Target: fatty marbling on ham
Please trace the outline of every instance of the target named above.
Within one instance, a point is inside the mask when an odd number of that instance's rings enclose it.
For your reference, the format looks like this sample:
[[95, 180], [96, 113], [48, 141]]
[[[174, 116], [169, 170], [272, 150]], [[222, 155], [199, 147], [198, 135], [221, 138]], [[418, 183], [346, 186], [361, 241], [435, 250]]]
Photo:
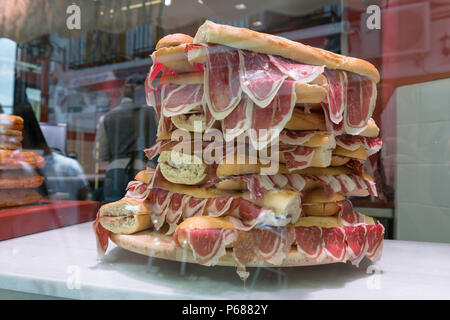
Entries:
[[340, 135], [335, 137], [336, 145], [340, 146], [345, 149], [353, 151], [358, 149], [360, 146], [364, 147], [368, 157], [376, 153], [381, 149], [382, 145], [382, 138], [373, 138], [360, 136], [344, 135]]
[[327, 103], [324, 107], [324, 111], [327, 121], [328, 130], [332, 129], [335, 133], [342, 133], [344, 129], [347, 134], [356, 135], [360, 133], [367, 128], [368, 122], [374, 110], [376, 101], [377, 91], [375, 82], [363, 76], [351, 72], [347, 72], [340, 70], [334, 70], [326, 69], [324, 73], [328, 82], [329, 88], [327, 96]]
[[199, 84], [186, 84], [182, 85], [172, 84], [166, 84], [162, 86], [162, 114], [166, 117], [170, 117], [178, 115], [190, 113], [195, 109], [199, 110], [202, 106], [203, 94], [203, 85]]
[[[362, 223], [350, 226], [326, 228], [314, 226], [308, 227], [254, 228], [246, 232], [235, 229], [178, 229], [173, 236], [175, 243], [180, 246], [187, 245], [191, 248], [198, 263], [209, 266], [217, 264], [220, 258], [226, 254], [226, 245], [232, 245], [232, 255], [238, 266], [244, 267], [257, 259], [273, 265], [280, 265], [291, 250], [293, 245], [297, 245], [297, 251], [303, 254], [309, 259], [319, 263], [325, 260], [335, 262], [343, 262], [350, 261], [357, 266], [364, 256], [373, 261], [379, 260], [381, 254], [384, 231], [384, 227], [380, 224], [372, 225]], [[186, 243], [182, 244], [178, 242], [179, 233], [183, 233]]]

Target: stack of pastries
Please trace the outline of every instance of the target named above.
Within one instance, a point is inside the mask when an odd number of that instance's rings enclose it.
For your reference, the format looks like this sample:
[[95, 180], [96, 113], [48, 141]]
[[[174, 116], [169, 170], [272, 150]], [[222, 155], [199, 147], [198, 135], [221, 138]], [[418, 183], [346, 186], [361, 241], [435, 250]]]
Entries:
[[43, 197], [34, 189], [41, 186], [45, 178], [40, 176], [37, 171], [45, 165], [45, 161], [43, 157], [31, 151], [23, 151], [21, 142], [22, 140], [22, 131], [25, 123], [21, 117], [12, 115], [0, 114], [0, 207], [10, 207], [31, 204], [39, 201]]
[[374, 180], [364, 169], [367, 158], [381, 149], [380, 131], [371, 117], [375, 106], [379, 73], [373, 65], [366, 61], [336, 54], [276, 36], [206, 21], [198, 30], [194, 38], [181, 34], [168, 35], [159, 41], [152, 56], [154, 62], [146, 81], [147, 104], [155, 108], [159, 119], [157, 143], [145, 151], [150, 160], [159, 154], [157, 170], [141, 172], [130, 182], [126, 196], [120, 201], [103, 206], [94, 225], [104, 250], [108, 232], [127, 235], [150, 228], [154, 234], [170, 235], [173, 246], [191, 252], [194, 262], [209, 266], [221, 263], [222, 259], [231, 257], [241, 277], [249, 276], [245, 267], [263, 265], [296, 266], [349, 261], [356, 265], [365, 257], [375, 261], [381, 256], [384, 227], [369, 217], [354, 211], [348, 196], [377, 196]]

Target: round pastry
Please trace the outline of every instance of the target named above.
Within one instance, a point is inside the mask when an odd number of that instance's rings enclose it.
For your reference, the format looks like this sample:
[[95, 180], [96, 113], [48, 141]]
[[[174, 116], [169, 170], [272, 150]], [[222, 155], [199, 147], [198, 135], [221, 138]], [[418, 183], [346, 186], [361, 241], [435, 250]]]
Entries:
[[0, 149], [8, 149], [12, 150], [21, 149], [22, 147], [21, 140], [22, 142], [23, 138], [21, 135], [10, 135], [0, 134]]
[[45, 159], [38, 154], [30, 151], [12, 150], [0, 150], [0, 170], [7, 170], [26, 169], [24, 170], [38, 169], [42, 168], [45, 164]]
[[0, 207], [8, 207], [24, 205], [34, 203], [39, 201], [43, 197], [39, 193], [32, 189], [7, 189], [3, 190], [0, 190]]
[[22, 117], [12, 115], [0, 114], [0, 125], [2, 128], [16, 130], [22, 130], [24, 125], [24, 121]]
[[14, 171], [0, 171], [0, 189], [19, 189], [36, 188], [42, 185], [44, 181], [44, 177], [41, 176], [34, 172], [17, 171], [13, 170]]

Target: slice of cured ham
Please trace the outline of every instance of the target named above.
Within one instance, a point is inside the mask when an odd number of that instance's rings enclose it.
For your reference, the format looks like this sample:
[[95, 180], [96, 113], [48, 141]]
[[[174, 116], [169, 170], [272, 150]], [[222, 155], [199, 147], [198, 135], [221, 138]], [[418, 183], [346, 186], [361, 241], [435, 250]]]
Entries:
[[251, 130], [249, 130], [249, 135], [251, 143], [256, 150], [260, 150], [266, 148], [268, 144], [278, 137], [286, 123], [290, 120], [295, 104], [294, 81], [284, 81], [279, 90], [277, 95], [266, 108], [260, 108], [254, 105], [251, 121]]
[[297, 246], [297, 250], [305, 255], [310, 258], [315, 259], [319, 258], [322, 252], [322, 228], [311, 226], [313, 227], [296, 227], [295, 230]]
[[162, 114], [166, 117], [170, 117], [188, 113], [192, 112], [192, 110], [200, 108], [202, 106], [203, 94], [203, 84], [186, 84], [182, 85], [170, 84], [163, 87], [164, 89], [162, 99]]
[[235, 230], [231, 229], [182, 229], [176, 232], [178, 232], [183, 234], [193, 253], [195, 258], [198, 263], [207, 266], [215, 265], [226, 252], [226, 246], [236, 240], [236, 235]]
[[249, 99], [247, 97], [243, 97], [240, 102], [237, 106], [226, 118], [222, 120], [222, 128], [224, 139], [226, 142], [230, 141], [247, 131], [251, 126], [251, 118], [253, 111], [253, 102]]
[[372, 115], [376, 103], [377, 91], [375, 82], [363, 76], [348, 72], [347, 106], [344, 113], [345, 122], [344, 120], [344, 129], [347, 134], [356, 135], [360, 133], [367, 128], [368, 121]]
[[289, 145], [302, 145], [310, 140], [310, 139], [319, 132], [315, 131], [295, 131], [291, 130], [283, 129], [280, 134], [279, 138], [281, 143]]
[[368, 157], [376, 153], [381, 149], [382, 145], [382, 139], [377, 137], [378, 138], [373, 138], [360, 136], [344, 135], [340, 135], [335, 137], [336, 143], [339, 147], [340, 146], [345, 149], [353, 151], [357, 150], [361, 146], [365, 148]]
[[366, 225], [362, 224], [358, 226], [349, 226], [344, 229], [346, 237], [347, 245], [347, 252], [348, 258], [352, 263], [354, 265], [358, 266], [360, 261], [364, 258], [366, 243], [367, 230]]
[[93, 223], [93, 225], [94, 233], [96, 238], [97, 252], [97, 258], [100, 259], [104, 256], [108, 247], [109, 238], [110, 234], [110, 231], [106, 229], [101, 225], [100, 220], [100, 210], [99, 212], [98, 210], [96, 219]]
[[365, 219], [364, 215], [361, 214], [353, 210], [352, 204], [351, 201], [346, 199], [346, 200], [337, 201], [336, 204], [340, 207], [340, 211], [338, 213], [338, 218], [341, 223], [346, 226], [354, 225], [355, 224], [364, 223]]
[[283, 74], [287, 76], [291, 79], [301, 83], [308, 83], [314, 80], [318, 76], [324, 72], [324, 66], [318, 66], [301, 64], [286, 58], [278, 56], [269, 55], [270, 60]]
[[343, 113], [347, 106], [347, 87], [348, 85], [347, 72], [340, 70], [325, 69], [324, 73], [326, 77], [328, 82], [329, 88], [327, 95], [328, 107], [328, 114], [331, 121], [335, 124], [339, 124], [343, 119]]
[[289, 171], [297, 170], [309, 167], [313, 158], [315, 149], [310, 147], [297, 146], [291, 151], [283, 151], [283, 148], [280, 149], [284, 156], [286, 162], [286, 166]]
[[124, 197], [126, 199], [132, 199], [140, 201], [142, 201], [146, 200], [151, 190], [149, 187], [149, 185], [142, 182], [133, 180], [128, 183], [127, 188], [126, 187], [127, 192]]
[[207, 57], [205, 65], [204, 78], [204, 92], [207, 105], [212, 116], [216, 120], [221, 120], [227, 117], [240, 102], [242, 90], [239, 81], [239, 58], [238, 51], [222, 46], [210, 46], [206, 48]]
[[258, 53], [244, 50], [238, 50], [240, 67], [239, 70], [239, 76], [240, 84], [242, 89], [258, 107], [263, 108], [267, 107], [271, 103], [287, 76], [280, 71], [272, 62], [268, 55]]
[[[226, 252], [226, 245], [233, 243], [232, 255], [238, 265], [241, 269], [255, 260], [264, 261], [274, 265], [280, 265], [295, 243], [297, 247], [297, 251], [303, 254], [309, 259], [315, 260], [318, 264], [324, 260], [339, 262], [351, 261], [353, 265], [358, 265], [361, 260], [366, 257], [374, 261], [380, 257], [383, 243], [384, 228], [381, 224], [371, 225], [360, 223], [353, 226], [325, 228], [314, 226], [308, 227], [254, 228], [247, 231], [232, 229], [180, 229], [174, 235], [175, 243], [179, 245], [189, 245], [194, 252], [198, 263], [208, 265], [214, 265]], [[178, 243], [179, 232], [183, 233], [186, 243], [182, 244]]]
[[375, 225], [367, 225], [366, 250], [366, 256], [373, 261], [379, 260], [381, 256], [383, 244], [384, 232], [385, 230], [382, 224], [379, 223]]
[[345, 232], [343, 228], [322, 228], [322, 234], [323, 248], [328, 257], [331, 257], [334, 261], [339, 262], [344, 261], [346, 255]]

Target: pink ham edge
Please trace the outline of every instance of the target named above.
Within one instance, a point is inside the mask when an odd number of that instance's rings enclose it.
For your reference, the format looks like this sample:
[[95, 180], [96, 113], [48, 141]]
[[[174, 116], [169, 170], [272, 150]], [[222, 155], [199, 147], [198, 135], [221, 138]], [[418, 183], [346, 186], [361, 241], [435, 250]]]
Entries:
[[296, 62], [279, 56], [275, 56], [269, 55], [270, 60], [283, 74], [287, 76], [291, 79], [301, 83], [308, 83], [316, 79], [319, 75], [323, 73], [325, 66], [318, 66], [301, 64]]
[[365, 224], [359, 224], [361, 225], [351, 226], [345, 227], [344, 230], [346, 235], [347, 247], [347, 259], [351, 261], [353, 265], [359, 266], [359, 264], [364, 257], [365, 257], [366, 243], [367, 229]]
[[384, 235], [385, 227], [380, 223], [374, 225], [367, 225], [366, 252], [366, 256], [372, 261], [376, 261], [380, 259], [382, 252]]
[[295, 233], [293, 229], [289, 227], [282, 228], [260, 229], [255, 229], [252, 231], [255, 242], [257, 245], [256, 253], [256, 257], [257, 257], [267, 262], [272, 264], [277, 265], [281, 264], [285, 258], [295, 240]]
[[193, 216], [198, 216], [203, 214], [208, 199], [202, 199], [191, 197], [190, 197], [184, 209], [183, 214], [183, 219], [186, 219]]
[[289, 145], [302, 145], [310, 140], [314, 135], [318, 133], [317, 131], [296, 131], [285, 129], [283, 129], [280, 134], [279, 138], [281, 143]]
[[257, 150], [261, 150], [265, 148], [274, 140], [278, 138], [286, 123], [290, 120], [295, 104], [295, 87], [293, 81], [284, 81], [277, 95], [268, 106], [263, 109], [254, 106], [251, 118], [251, 127], [249, 131], [249, 136], [252, 146]]
[[203, 84], [185, 84], [183, 85], [176, 85], [172, 87], [168, 87], [168, 94], [164, 93], [162, 104], [162, 114], [166, 117], [170, 117], [190, 113], [193, 109], [198, 108], [202, 106], [203, 94]]
[[140, 181], [137, 181], [133, 180], [128, 183], [127, 188], [126, 187], [127, 192], [124, 197], [126, 199], [132, 199], [140, 201], [145, 201], [150, 193], [151, 189], [148, 184], [146, 184]]
[[345, 135], [336, 136], [336, 144], [341, 147], [347, 150], [354, 151], [358, 149], [359, 147], [363, 146], [366, 151], [368, 157], [376, 153], [380, 150], [382, 146], [382, 142], [381, 138], [374, 138], [358, 136]]
[[363, 215], [353, 210], [352, 204], [350, 200], [346, 199], [346, 200], [337, 201], [336, 203], [340, 208], [340, 209], [338, 213], [338, 219], [342, 224], [346, 226], [350, 226], [361, 223], [364, 223], [365, 220]]
[[334, 228], [322, 228], [322, 244], [324, 252], [326, 256], [331, 258], [334, 262], [344, 262], [346, 254], [345, 232], [344, 232], [343, 228], [336, 227]]
[[226, 142], [230, 141], [247, 131], [251, 126], [251, 115], [253, 111], [253, 103], [249, 98], [243, 97], [240, 102], [237, 106], [226, 118], [222, 120], [222, 130], [224, 138]]
[[280, 72], [272, 63], [267, 55], [244, 50], [238, 50], [239, 58], [239, 80], [242, 89], [259, 108], [266, 108], [272, 101], [274, 99], [287, 76]]
[[311, 227], [295, 227], [297, 250], [301, 253], [312, 259], [318, 259], [322, 252], [322, 228], [313, 226]]
[[224, 119], [236, 108], [240, 101], [242, 90], [239, 81], [239, 56], [236, 50], [227, 49], [223, 46], [214, 46], [212, 47], [206, 47], [207, 59], [206, 59], [204, 75], [204, 93], [207, 106], [212, 117], [216, 120], [220, 120]]
[[154, 226], [156, 230], [159, 230], [165, 221], [165, 216], [167, 212], [168, 206], [174, 193], [161, 189], [153, 188], [151, 192], [150, 200], [150, 204], [152, 209], [151, 218]]
[[162, 140], [157, 142], [150, 148], [144, 150], [144, 151], [146, 155], [149, 160], [153, 159], [156, 155], [160, 153], [162, 149], [163, 148], [171, 142], [170, 140]]
[[182, 216], [185, 207], [187, 203], [191, 197], [187, 195], [178, 194], [174, 194], [172, 197], [170, 202], [166, 209], [167, 211], [165, 215], [165, 219], [169, 226], [169, 230], [166, 233], [166, 235], [171, 235], [175, 230], [177, 226], [178, 222]]
[[282, 151], [286, 162], [286, 166], [289, 171], [297, 170], [309, 167], [314, 156], [315, 149], [308, 147], [298, 146], [292, 151]]
[[347, 107], [344, 112], [344, 129], [347, 134], [356, 135], [367, 129], [368, 121], [372, 115], [375, 106], [377, 94], [377, 90], [375, 82], [363, 76], [353, 73], [348, 73]]
[[341, 123], [343, 119], [343, 114], [347, 106], [347, 84], [348, 86], [347, 73], [344, 71], [338, 70], [326, 69], [324, 73], [327, 79], [329, 85], [329, 89], [327, 94], [328, 108], [328, 116], [332, 123], [337, 124]]
[[226, 254], [226, 246], [236, 240], [236, 231], [232, 229], [196, 229], [192, 230], [186, 229], [182, 229], [177, 232], [183, 232], [187, 242], [191, 248], [195, 260], [200, 264], [207, 266], [212, 266], [217, 264], [221, 257]]

